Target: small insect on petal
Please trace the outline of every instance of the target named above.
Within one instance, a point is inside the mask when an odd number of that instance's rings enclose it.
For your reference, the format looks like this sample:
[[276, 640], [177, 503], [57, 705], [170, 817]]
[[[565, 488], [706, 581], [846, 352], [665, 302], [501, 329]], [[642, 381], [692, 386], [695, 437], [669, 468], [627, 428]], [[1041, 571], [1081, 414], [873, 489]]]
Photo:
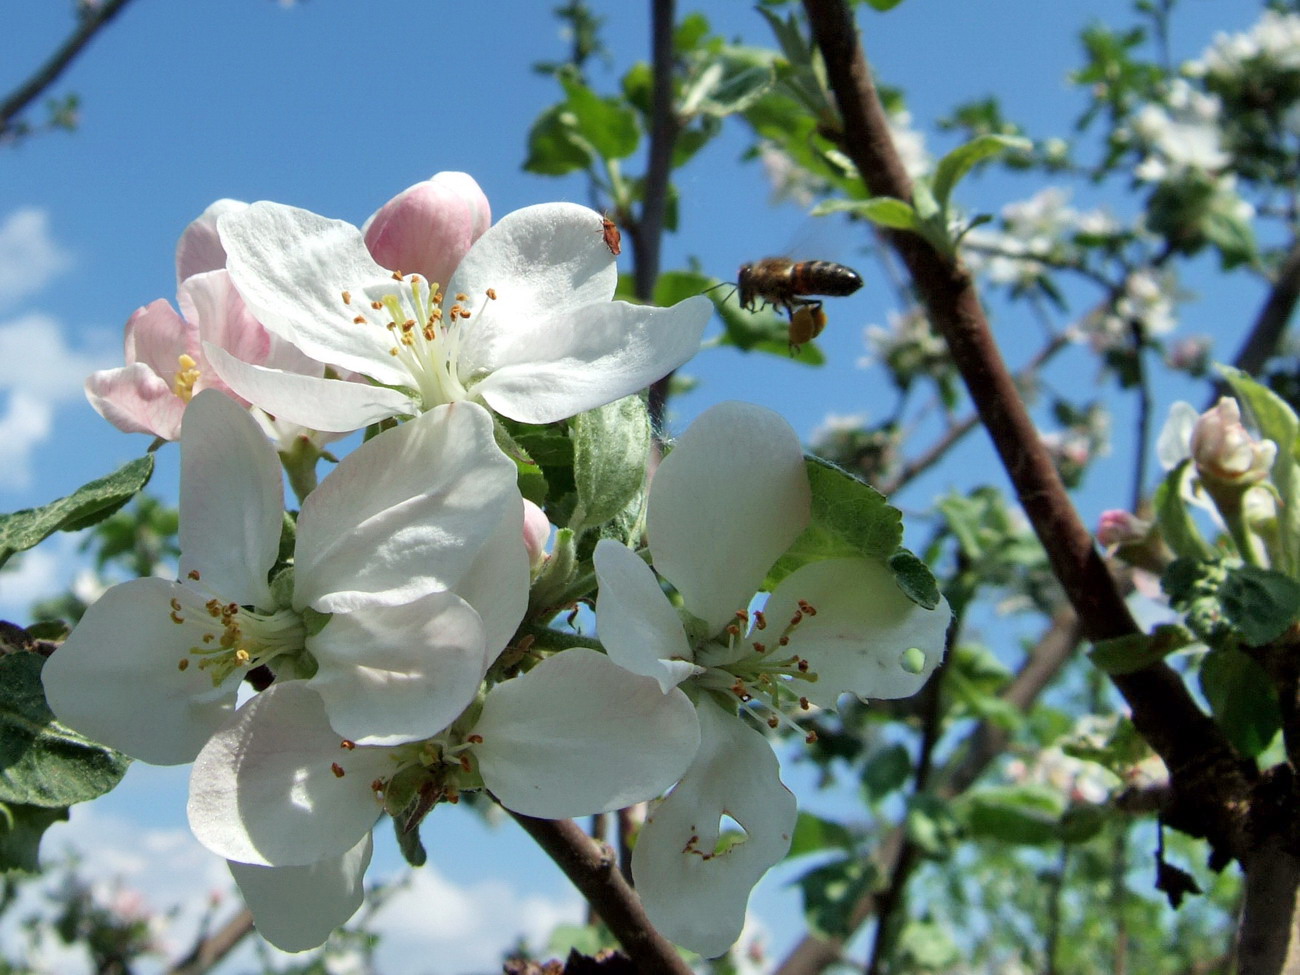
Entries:
[[621, 233], [617, 225], [606, 216], [602, 216], [602, 233], [604, 241], [609, 250], [612, 255], [616, 256], [621, 253]]

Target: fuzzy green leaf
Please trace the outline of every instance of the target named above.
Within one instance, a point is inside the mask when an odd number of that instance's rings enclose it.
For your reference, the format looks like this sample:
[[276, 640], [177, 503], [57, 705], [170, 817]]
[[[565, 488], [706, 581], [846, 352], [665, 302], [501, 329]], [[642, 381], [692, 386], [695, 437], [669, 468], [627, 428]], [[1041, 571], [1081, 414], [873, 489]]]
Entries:
[[57, 722], [46, 704], [40, 677], [44, 659], [39, 653], [15, 652], [0, 656], [0, 802], [58, 808], [95, 798], [117, 786], [130, 760], [116, 751], [96, 743]]
[[120, 509], [146, 485], [153, 471], [154, 463], [153, 453], [128, 463], [109, 475], [90, 482], [68, 495], [40, 508], [22, 510], [0, 517], [0, 567], [15, 553], [31, 548], [56, 531], [75, 531], [93, 525]]

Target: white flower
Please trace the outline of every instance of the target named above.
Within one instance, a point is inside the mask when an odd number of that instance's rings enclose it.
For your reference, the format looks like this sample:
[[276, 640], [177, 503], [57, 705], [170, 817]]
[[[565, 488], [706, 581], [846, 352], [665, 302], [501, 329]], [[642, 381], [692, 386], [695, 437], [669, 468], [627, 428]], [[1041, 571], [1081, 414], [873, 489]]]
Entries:
[[356, 741], [393, 742], [427, 737], [452, 721], [473, 698], [488, 666], [512, 635], [525, 609], [529, 571], [522, 541], [523, 510], [514, 465], [494, 444], [491, 417], [475, 404], [456, 404], [433, 411], [365, 443], [346, 458], [305, 501], [297, 523], [293, 585], [272, 587], [266, 577], [277, 560], [283, 517], [282, 476], [275, 452], [247, 412], [216, 392], [197, 395], [186, 413], [181, 449], [180, 582], [140, 578], [112, 588], [92, 607], [43, 670], [47, 698], [61, 721], [134, 757], [159, 765], [188, 762], [231, 713], [241, 677], [262, 664], [282, 679], [302, 675], [324, 699], [336, 732]]
[[524, 423], [548, 423], [600, 406], [643, 388], [683, 364], [696, 350], [713, 305], [699, 295], [665, 310], [611, 301], [618, 276], [613, 257], [603, 240], [601, 215], [585, 207], [562, 203], [533, 206], [508, 215], [476, 240], [447, 282], [430, 282], [418, 275], [403, 276], [374, 262], [357, 227], [297, 209], [263, 201], [218, 222], [231, 276], [248, 305], [267, 328], [315, 358], [368, 377], [377, 385], [347, 384], [287, 374], [246, 364], [218, 350], [210, 353], [223, 379], [243, 396], [274, 415], [322, 430], [352, 430], [391, 416], [416, 414], [449, 402], [470, 399]]
[[[666, 692], [680, 684], [696, 699], [702, 743], [685, 778], [648, 819], [634, 852], [633, 873], [651, 920], [674, 942], [710, 957], [721, 954], [739, 936], [749, 890], [760, 875], [787, 852], [795, 816], [795, 802], [778, 778], [777, 764], [759, 734], [737, 716], [737, 705], [770, 710], [760, 721], [779, 720], [786, 706], [833, 706], [845, 690], [862, 697], [894, 698], [914, 694], [941, 660], [949, 614], [946, 604], [927, 612], [904, 597], [887, 568], [861, 559], [843, 558], [805, 564], [781, 581], [746, 633], [748, 607], [771, 567], [810, 521], [810, 491], [799, 441], [785, 420], [763, 408], [725, 402], [699, 417], [656, 471], [648, 502], [647, 527], [655, 569], [681, 594], [683, 611], [674, 608], [649, 565], [615, 541], [601, 540], [593, 555], [601, 589], [597, 605], [598, 631], [611, 659], [634, 672], [654, 677]], [[724, 812], [745, 829], [746, 842], [716, 853], [717, 823]]]
[[659, 794], [681, 776], [700, 740], [691, 704], [679, 689], [665, 695], [652, 679], [632, 675], [592, 649], [574, 648], [548, 658], [526, 673], [493, 686], [481, 704], [443, 734], [425, 741], [395, 746], [364, 746], [342, 739], [332, 729], [319, 696], [303, 680], [274, 685], [245, 704], [201, 751], [192, 770], [188, 810], [191, 828], [204, 846], [233, 861], [264, 866], [307, 866], [353, 849], [376, 822], [395, 776], [417, 777], [423, 794], [448, 802], [470, 788], [487, 788], [506, 807], [525, 815], [558, 819], [620, 808]]

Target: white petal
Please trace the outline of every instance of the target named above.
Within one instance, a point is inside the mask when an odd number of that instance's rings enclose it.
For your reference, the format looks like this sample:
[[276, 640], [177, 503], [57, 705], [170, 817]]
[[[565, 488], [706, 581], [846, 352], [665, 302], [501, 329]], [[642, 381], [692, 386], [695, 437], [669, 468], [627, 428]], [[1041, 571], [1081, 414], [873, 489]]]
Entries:
[[[439, 407], [370, 440], [348, 455], [304, 502], [298, 524], [294, 605], [334, 612], [377, 600], [396, 605], [437, 589], [454, 589], [458, 580], [473, 567], [483, 545], [502, 519], [517, 526], [515, 547], [502, 557], [527, 561], [522, 538], [522, 501], [518, 491], [515, 466], [494, 443], [490, 414], [476, 404], [461, 402]], [[519, 574], [507, 570], [501, 585], [518, 584]]]
[[[817, 611], [815, 616], [804, 615], [790, 633], [787, 651], [809, 660], [810, 670], [818, 675], [817, 682], [801, 686], [799, 692], [821, 707], [834, 708], [841, 693], [852, 692], [860, 698], [894, 699], [916, 694], [942, 660], [951, 612], [945, 599], [932, 611], [916, 605], [901, 592], [888, 568], [862, 559], [834, 559], [806, 564], [780, 582], [765, 608], [769, 630], [794, 617], [799, 599], [806, 601]], [[903, 666], [904, 655], [913, 648], [923, 651], [925, 663], [914, 671]]]
[[179, 541], [181, 549], [180, 573], [183, 578], [197, 571], [202, 584], [223, 601], [268, 608], [271, 600], [267, 574], [277, 558], [283, 511], [282, 471], [275, 451], [247, 411], [222, 394], [209, 389], [196, 395], [186, 410], [182, 424]]
[[[521, 316], [491, 347], [490, 375], [471, 389], [499, 413], [529, 423], [550, 423], [601, 406], [646, 387], [681, 366], [696, 353], [713, 307], [706, 297], [696, 296], [665, 309], [605, 301], [549, 315]], [[496, 302], [488, 302], [481, 313], [495, 321], [501, 314]], [[462, 366], [462, 379], [470, 377]]]
[[339, 433], [347, 433], [390, 417], [418, 412], [419, 407], [411, 397], [399, 391], [366, 383], [320, 378], [243, 362], [211, 343], [204, 343], [204, 353], [217, 374], [235, 393], [275, 417], [310, 429]]
[[596, 613], [599, 637], [611, 659], [631, 672], [656, 679], [665, 693], [685, 679], [703, 670], [692, 662], [693, 655], [677, 611], [668, 600], [652, 570], [635, 554], [612, 539], [602, 539], [597, 543], [593, 558], [599, 584]]
[[1184, 401], [1177, 401], [1171, 406], [1169, 416], [1157, 439], [1157, 456], [1164, 470], [1172, 470], [1181, 461], [1191, 457], [1191, 433], [1200, 414], [1195, 407]]
[[343, 747], [341, 736], [330, 728], [321, 699], [303, 681], [274, 684], [241, 707], [201, 750], [192, 770], [187, 811], [192, 831], [207, 848], [228, 859], [268, 866], [305, 866], [350, 850], [372, 827], [381, 811], [370, 783], [393, 772], [391, 749], [379, 747]]
[[490, 534], [480, 540], [477, 556], [455, 582], [455, 592], [476, 610], [482, 622], [485, 644], [492, 662], [506, 646], [515, 633], [527, 609], [530, 581], [528, 550], [523, 540], [523, 517], [521, 504], [519, 518], [507, 510]]
[[447, 727], [472, 701], [489, 664], [482, 623], [474, 609], [453, 593], [437, 592], [398, 606], [368, 605], [350, 613], [335, 613], [319, 633], [308, 639], [307, 646], [320, 666], [308, 684], [321, 695], [333, 730], [359, 744], [390, 745], [427, 738]]
[[[796, 800], [780, 781], [778, 763], [766, 738], [706, 699], [699, 707], [701, 747], [693, 765], [673, 792], [652, 810], [637, 839], [632, 858], [632, 874], [650, 920], [670, 941], [710, 958], [724, 954], [741, 934], [750, 890], [763, 874], [788, 853], [797, 814]], [[722, 816], [728, 816], [744, 829], [744, 840], [716, 854]]]
[[359, 325], [352, 321], [358, 312], [343, 302], [343, 293], [377, 289], [386, 293], [399, 290], [390, 273], [373, 261], [357, 228], [345, 222], [328, 219], [308, 211], [263, 201], [221, 217], [218, 226], [232, 280], [257, 319], [267, 328], [318, 361], [335, 364], [391, 385], [410, 384], [410, 375], [388, 354], [393, 341], [386, 329], [371, 324]]
[[810, 492], [800, 443], [789, 423], [770, 410], [744, 403], [726, 402], [713, 407], [696, 419], [654, 474], [648, 503], [647, 530], [655, 568], [681, 592], [687, 610], [707, 623], [712, 634], [718, 632], [737, 612], [746, 608], [774, 562], [806, 527], [810, 518]]
[[[507, 334], [542, 316], [559, 315], [595, 302], [608, 303], [615, 292], [618, 272], [613, 258], [603, 241], [601, 216], [591, 209], [570, 203], [550, 203], [525, 208], [506, 215], [473, 244], [446, 287], [447, 295], [466, 294], [473, 313], [468, 322], [461, 323], [460, 377], [467, 378], [478, 370], [494, 368], [497, 343], [509, 340]], [[485, 298], [489, 289], [497, 296], [493, 301]]]
[[334, 930], [346, 923], [361, 905], [364, 897], [364, 875], [373, 854], [372, 835], [368, 833], [357, 845], [339, 857], [329, 858], [310, 865], [289, 867], [268, 867], [227, 861], [231, 873], [253, 917], [258, 933], [275, 947], [288, 952], [302, 951], [322, 945]]
[[[178, 666], [209, 629], [193, 625], [197, 619], [207, 619], [204, 604], [209, 597], [180, 584], [155, 578], [133, 580], [111, 588], [92, 604], [72, 633], [44, 665], [42, 676], [48, 703], [59, 720], [86, 735], [151, 764], [167, 765], [191, 762], [214, 731], [220, 728], [234, 710], [236, 681], [215, 689], [210, 676], [191, 659], [185, 671]], [[173, 599], [180, 608], [176, 615], [187, 622], [177, 624], [171, 616]]]
[[488, 694], [474, 732], [484, 739], [474, 750], [485, 784], [507, 808], [526, 815], [558, 819], [617, 809], [656, 796], [678, 779], [689, 764], [699, 744], [699, 730], [692, 705], [679, 689], [665, 695], [653, 680], [629, 673], [596, 651], [575, 647], [548, 658], [528, 673], [497, 685]]

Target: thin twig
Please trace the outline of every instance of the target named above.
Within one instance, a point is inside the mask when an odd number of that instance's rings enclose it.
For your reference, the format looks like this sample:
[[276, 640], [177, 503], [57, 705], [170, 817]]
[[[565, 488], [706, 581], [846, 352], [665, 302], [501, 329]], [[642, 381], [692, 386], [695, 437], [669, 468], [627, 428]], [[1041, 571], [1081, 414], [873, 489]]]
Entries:
[[57, 80], [94, 36], [125, 7], [130, 0], [108, 0], [99, 6], [90, 8], [82, 15], [76, 29], [58, 50], [25, 82], [16, 89], [0, 103], [0, 138], [12, 135], [17, 128], [14, 123], [15, 117]]
[[244, 906], [215, 933], [201, 939], [184, 958], [174, 963], [167, 971], [167, 975], [201, 975], [210, 971], [224, 959], [241, 941], [255, 930], [252, 913]]

